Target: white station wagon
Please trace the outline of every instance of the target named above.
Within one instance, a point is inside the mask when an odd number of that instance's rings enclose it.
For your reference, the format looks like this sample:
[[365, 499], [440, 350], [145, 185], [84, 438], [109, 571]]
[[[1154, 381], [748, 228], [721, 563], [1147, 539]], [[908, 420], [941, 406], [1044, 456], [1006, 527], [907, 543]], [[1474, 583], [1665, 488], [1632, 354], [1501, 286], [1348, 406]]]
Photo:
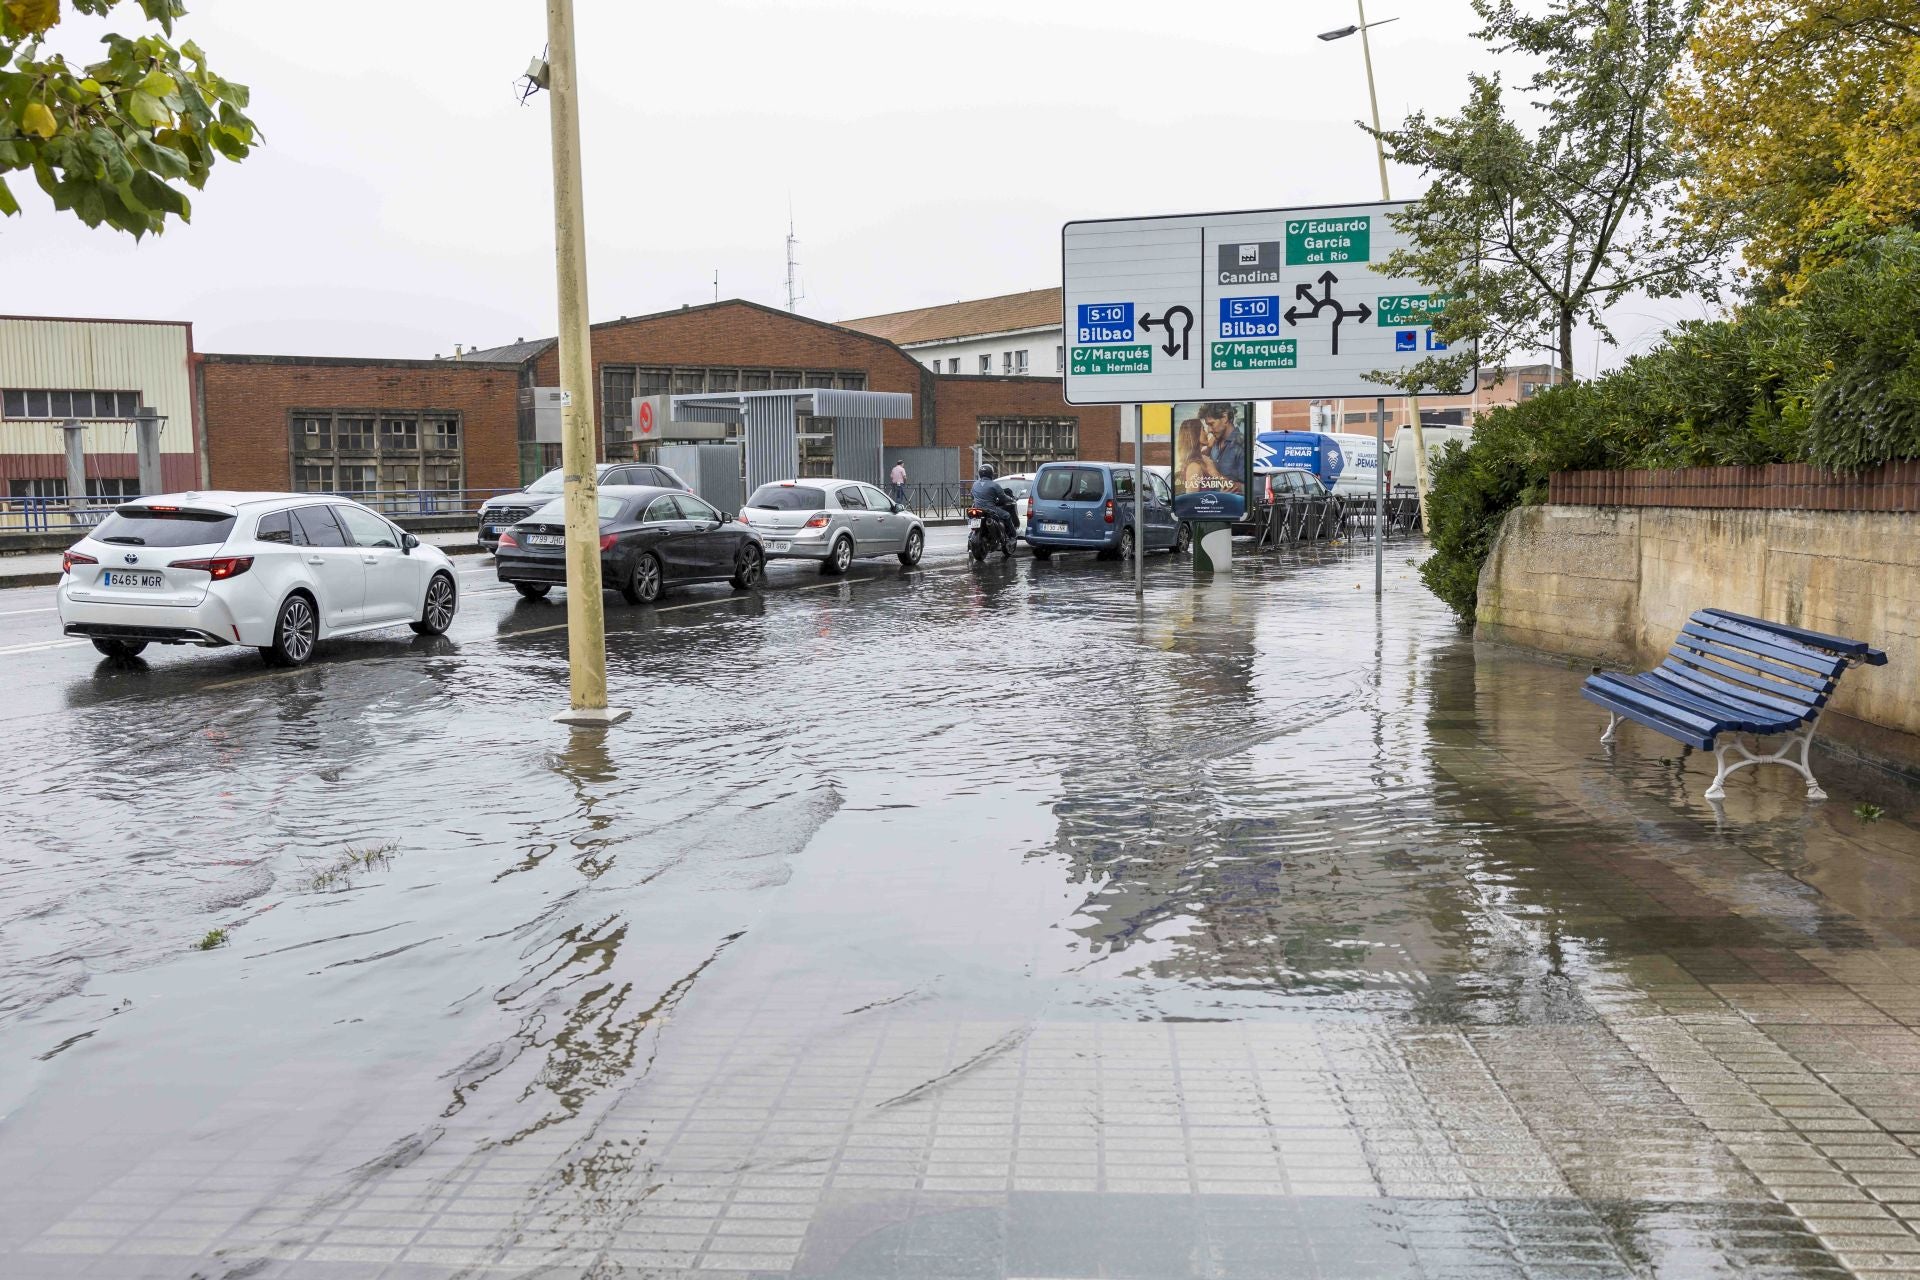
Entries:
[[404, 624], [421, 634], [443, 634], [458, 609], [455, 576], [449, 557], [356, 502], [324, 494], [191, 492], [137, 500], [117, 507], [64, 557], [56, 604], [66, 634], [90, 639], [104, 655], [131, 658], [151, 643], [257, 647], [269, 663], [294, 666], [308, 661], [320, 640]]

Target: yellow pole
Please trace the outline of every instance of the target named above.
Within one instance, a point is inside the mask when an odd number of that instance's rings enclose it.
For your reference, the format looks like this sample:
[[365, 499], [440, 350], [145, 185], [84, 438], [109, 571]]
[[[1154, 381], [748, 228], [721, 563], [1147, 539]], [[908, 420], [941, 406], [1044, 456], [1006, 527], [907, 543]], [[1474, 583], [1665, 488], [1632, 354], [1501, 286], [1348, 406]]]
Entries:
[[[1356, 0], [1375, 139], [1378, 169], [1382, 200], [1391, 200], [1384, 145], [1379, 137], [1380, 117], [1363, 0]], [[1424, 439], [1418, 395], [1411, 395], [1407, 397], [1415, 455], [1415, 476], [1422, 530], [1428, 529], [1428, 461], [1424, 446]], [[1383, 468], [1387, 461], [1384, 456], [1376, 461]]]
[[595, 440], [575, 51], [571, 0], [547, 0], [550, 112], [559, 322], [558, 326], [566, 544], [570, 710], [555, 718], [573, 724], [609, 724], [624, 718], [627, 713], [608, 711], [596, 472], [597, 444]]

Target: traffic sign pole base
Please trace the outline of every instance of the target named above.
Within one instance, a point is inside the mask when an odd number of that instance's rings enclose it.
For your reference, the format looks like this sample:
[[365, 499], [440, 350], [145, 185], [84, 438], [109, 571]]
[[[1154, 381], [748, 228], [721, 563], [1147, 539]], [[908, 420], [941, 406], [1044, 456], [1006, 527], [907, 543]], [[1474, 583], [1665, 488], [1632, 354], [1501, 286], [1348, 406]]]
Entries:
[[1232, 560], [1232, 526], [1231, 522], [1195, 521], [1192, 525], [1193, 538], [1192, 547], [1193, 563], [1196, 574], [1230, 571]]
[[626, 720], [631, 714], [630, 709], [603, 708], [597, 709], [570, 709], [552, 716], [552, 721], [578, 727], [608, 727]]

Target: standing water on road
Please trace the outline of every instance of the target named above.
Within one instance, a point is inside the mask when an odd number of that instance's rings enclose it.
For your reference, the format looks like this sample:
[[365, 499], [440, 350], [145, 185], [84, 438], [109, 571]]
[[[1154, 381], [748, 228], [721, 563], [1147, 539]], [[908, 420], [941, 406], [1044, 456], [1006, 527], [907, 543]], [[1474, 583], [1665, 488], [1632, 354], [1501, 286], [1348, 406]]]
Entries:
[[[1153, 1277], [1870, 1274], [1920, 1266], [1920, 962], [1913, 796], [1828, 765], [1829, 805], [1749, 771], [1717, 815], [1671, 742], [1627, 733], [1611, 757], [1573, 669], [1474, 646], [1403, 568], [1376, 610], [1370, 559], [1325, 555], [1238, 563], [1229, 578], [1198, 586], [1183, 562], [1156, 564], [1139, 609], [1119, 567], [1081, 559], [888, 572], [752, 597], [695, 593], [655, 610], [610, 610], [610, 687], [634, 717], [602, 735], [550, 724], [567, 691], [562, 604], [470, 604], [446, 641], [336, 646], [323, 663], [286, 673], [216, 654], [128, 669], [68, 655], [15, 678], [15, 751], [0, 827], [0, 1275], [24, 1277], [461, 1276]], [[1851, 812], [1867, 787], [1889, 816], [1869, 825]]]

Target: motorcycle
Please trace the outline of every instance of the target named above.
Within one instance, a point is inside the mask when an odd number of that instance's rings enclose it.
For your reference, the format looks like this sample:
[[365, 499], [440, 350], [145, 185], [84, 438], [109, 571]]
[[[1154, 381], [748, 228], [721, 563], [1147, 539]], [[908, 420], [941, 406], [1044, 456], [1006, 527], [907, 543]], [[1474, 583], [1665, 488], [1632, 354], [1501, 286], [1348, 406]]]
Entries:
[[984, 562], [996, 549], [1009, 558], [1014, 554], [1015, 540], [1007, 533], [1006, 526], [991, 513], [977, 507], [967, 509], [968, 533], [967, 548], [974, 562]]

